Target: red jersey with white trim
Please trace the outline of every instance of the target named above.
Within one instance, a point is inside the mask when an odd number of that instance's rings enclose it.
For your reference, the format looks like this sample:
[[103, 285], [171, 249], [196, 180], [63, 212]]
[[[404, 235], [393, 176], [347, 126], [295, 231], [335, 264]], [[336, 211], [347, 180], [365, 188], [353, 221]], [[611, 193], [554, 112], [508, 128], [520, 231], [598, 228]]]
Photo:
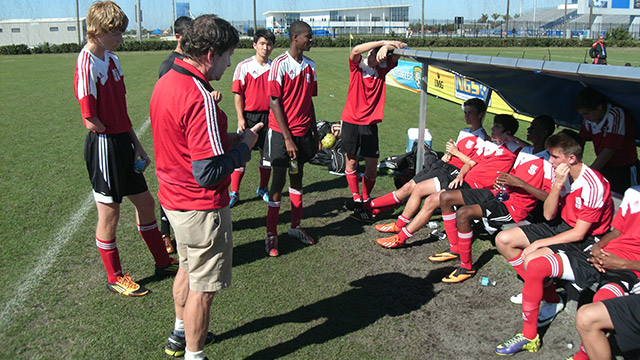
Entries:
[[464, 175], [464, 181], [473, 188], [492, 189], [499, 172], [509, 172], [521, 148], [516, 142], [508, 141], [500, 145], [489, 141], [483, 141], [478, 146], [477, 150], [470, 159], [477, 163]]
[[370, 67], [367, 63], [367, 58], [359, 56], [349, 61], [350, 79], [349, 88], [346, 101], [341, 118], [342, 121], [357, 125], [368, 125], [378, 123], [382, 121], [384, 114], [385, 90], [386, 92], [385, 81], [386, 74], [398, 64], [397, 60], [393, 61], [393, 56], [389, 56], [386, 60], [374, 67]]
[[[528, 153], [522, 150], [518, 155], [512, 169], [510, 170], [510, 174], [521, 179], [536, 188], [541, 189], [549, 193], [555, 177], [555, 173], [551, 164], [548, 160], [550, 155], [547, 150], [534, 154]], [[536, 206], [538, 199], [523, 189], [518, 187], [515, 188], [509, 187], [509, 198], [504, 203], [511, 216], [513, 221], [517, 223], [525, 219], [528, 215]], [[497, 190], [493, 190], [494, 194], [497, 194]]]
[[[133, 127], [127, 112], [126, 91], [123, 74], [118, 57], [110, 51], [104, 51], [104, 61], [90, 52], [85, 45], [78, 56], [74, 80], [75, 94], [80, 106], [83, 119], [95, 116], [107, 127], [103, 134], [118, 134], [127, 132]], [[87, 126], [86, 119], [84, 125]]]
[[600, 235], [605, 233], [609, 230], [613, 215], [613, 205], [611, 195], [609, 182], [598, 172], [590, 168], [583, 163], [580, 176], [571, 184], [568, 177], [560, 194], [560, 198], [559, 205], [561, 209], [561, 218], [572, 227], [575, 227], [577, 220], [582, 220], [592, 224], [587, 235]]
[[[317, 83], [315, 63], [309, 58], [304, 55], [300, 64], [287, 51], [275, 58], [272, 62], [268, 80], [268, 95], [274, 97], [280, 98], [285, 118], [287, 125], [293, 136], [303, 136], [309, 131], [311, 123], [311, 115], [312, 97], [317, 95]], [[269, 118], [269, 127], [276, 131], [281, 132], [272, 111], [270, 111]]]
[[[456, 146], [461, 153], [470, 158], [477, 150], [477, 145], [482, 142], [490, 139], [490, 138], [483, 127], [471, 132], [471, 128], [466, 128], [460, 131], [458, 137], [456, 141]], [[448, 163], [457, 167], [460, 169], [464, 166], [464, 162], [455, 156], [451, 156], [451, 157]]]
[[[227, 116], [216, 104], [211, 94], [198, 79], [178, 72], [172, 69], [157, 81], [151, 98], [150, 113], [151, 124], [153, 132], [156, 172], [159, 182], [158, 197], [163, 207], [170, 210], [207, 210], [223, 208], [229, 204], [228, 186], [230, 182], [230, 176], [210, 187], [201, 187], [196, 181], [193, 175], [192, 162], [222, 155], [229, 150], [229, 142], [227, 132]], [[177, 58], [174, 64], [181, 66], [204, 80], [204, 76], [194, 67]]]
[[[640, 186], [633, 186], [625, 191], [624, 197], [620, 206], [612, 222], [612, 226], [621, 232], [620, 236], [610, 241], [604, 248], [604, 250], [612, 253], [624, 259], [631, 260], [640, 261]], [[639, 278], [640, 276], [640, 271], [633, 271]]]
[[244, 100], [244, 111], [259, 112], [265, 112], [269, 110], [268, 82], [269, 71], [271, 67], [271, 59], [263, 67], [253, 56], [244, 60], [237, 65], [233, 77], [232, 92], [236, 94], [241, 95]]
[[585, 120], [582, 125], [580, 131], [580, 136], [586, 141], [593, 141], [595, 153], [599, 155], [604, 149], [609, 148], [615, 150], [615, 154], [608, 162], [605, 167], [621, 167], [632, 164], [636, 161], [637, 157], [635, 142], [635, 133], [633, 123], [630, 115], [624, 109], [607, 104], [607, 111], [604, 117], [597, 123], [591, 121]]

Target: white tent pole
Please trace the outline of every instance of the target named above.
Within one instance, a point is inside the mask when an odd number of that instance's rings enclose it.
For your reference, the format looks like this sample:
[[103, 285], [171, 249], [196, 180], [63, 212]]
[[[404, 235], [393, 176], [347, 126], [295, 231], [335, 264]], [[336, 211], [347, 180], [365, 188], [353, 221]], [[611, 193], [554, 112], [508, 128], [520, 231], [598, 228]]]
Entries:
[[424, 162], [424, 147], [425, 149], [424, 137], [426, 125], [427, 101], [428, 67], [429, 66], [422, 62], [421, 96], [420, 99], [419, 126], [418, 139], [416, 140], [417, 144], [418, 144], [416, 148], [417, 152], [416, 165], [416, 174], [422, 169]]

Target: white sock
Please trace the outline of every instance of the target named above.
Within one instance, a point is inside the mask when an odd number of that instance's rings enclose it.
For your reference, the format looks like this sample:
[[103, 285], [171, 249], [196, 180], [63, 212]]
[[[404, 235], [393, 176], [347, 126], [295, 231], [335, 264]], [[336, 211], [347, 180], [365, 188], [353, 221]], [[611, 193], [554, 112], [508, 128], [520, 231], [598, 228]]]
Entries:
[[185, 350], [184, 359], [185, 360], [204, 360], [205, 358], [204, 350], [201, 350], [196, 352], [192, 352], [188, 350]]
[[175, 321], [174, 329], [174, 333], [181, 334], [184, 336], [184, 324], [183, 320], [176, 318]]

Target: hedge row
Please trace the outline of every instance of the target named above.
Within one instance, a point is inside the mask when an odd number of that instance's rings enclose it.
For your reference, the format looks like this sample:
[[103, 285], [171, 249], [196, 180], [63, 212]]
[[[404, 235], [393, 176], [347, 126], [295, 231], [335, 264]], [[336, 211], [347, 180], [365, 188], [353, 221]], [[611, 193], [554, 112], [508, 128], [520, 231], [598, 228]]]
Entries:
[[[589, 39], [527, 38], [504, 38], [462, 37], [434, 37], [422, 38], [416, 37], [407, 39], [398, 37], [386, 37], [386, 39], [395, 39], [404, 41], [412, 48], [439, 47], [590, 47], [594, 40]], [[15, 45], [0, 46], [0, 55], [51, 53], [76, 53], [81, 50], [82, 45], [71, 43], [57, 45], [45, 43], [31, 48], [23, 44]], [[116, 51], [169, 51], [175, 49], [176, 41], [145, 40], [141, 42], [133, 41], [124, 41]], [[349, 37], [314, 37], [314, 47], [347, 47], [370, 41], [373, 37], [357, 37], [350, 41]], [[640, 47], [640, 41], [632, 40], [608, 40], [606, 44], [610, 47]], [[287, 48], [290, 40], [286, 37], [276, 37], [276, 48]], [[239, 48], [252, 48], [252, 39], [241, 39]]]

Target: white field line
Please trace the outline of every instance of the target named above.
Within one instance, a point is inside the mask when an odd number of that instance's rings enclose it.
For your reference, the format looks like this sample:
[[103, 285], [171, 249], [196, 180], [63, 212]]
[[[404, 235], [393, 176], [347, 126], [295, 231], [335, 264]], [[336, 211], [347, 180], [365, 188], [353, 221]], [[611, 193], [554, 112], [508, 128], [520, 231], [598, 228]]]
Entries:
[[[91, 191], [76, 211], [62, 227], [58, 231], [45, 254], [37, 260], [35, 267], [30, 271], [23, 281], [19, 282], [20, 286], [16, 286], [16, 294], [8, 301], [4, 305], [0, 315], [0, 328], [5, 328], [30, 295], [34, 288], [37, 288], [45, 277], [46, 274], [58, 257], [59, 253], [78, 229], [80, 225], [84, 222], [91, 207], [94, 203], [93, 192]], [[148, 129], [151, 122], [147, 119], [136, 133], [141, 137]]]

